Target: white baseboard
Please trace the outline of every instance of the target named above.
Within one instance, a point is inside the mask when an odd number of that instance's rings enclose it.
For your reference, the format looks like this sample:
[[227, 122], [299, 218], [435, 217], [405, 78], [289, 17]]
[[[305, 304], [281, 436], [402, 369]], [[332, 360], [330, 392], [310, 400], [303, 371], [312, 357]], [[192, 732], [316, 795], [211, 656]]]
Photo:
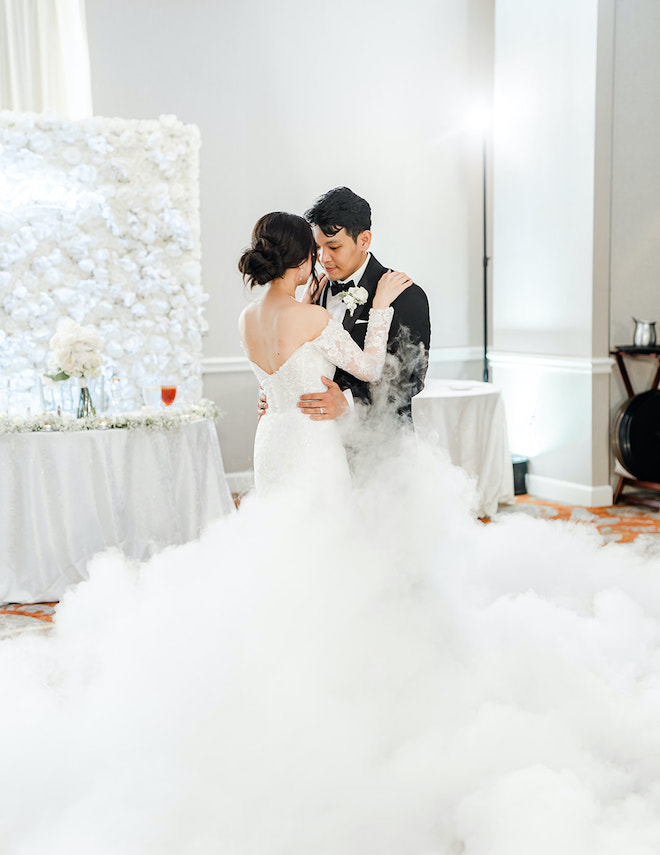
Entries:
[[568, 482], [543, 476], [528, 474], [526, 478], [526, 483], [529, 494], [546, 500], [585, 507], [606, 507], [613, 504], [613, 490], [611, 485], [588, 486], [572, 482]]
[[[605, 485], [592, 487], [572, 482], [568, 482], [537, 475], [527, 474], [526, 479], [527, 489], [531, 495], [548, 500], [585, 507], [606, 507], [613, 504], [613, 489], [611, 485]], [[254, 472], [249, 470], [239, 472], [229, 473], [226, 476], [231, 492], [235, 494], [243, 494], [254, 488]]]
[[254, 487], [254, 473], [250, 470], [231, 473], [227, 473], [226, 477], [230, 490], [233, 494], [237, 494], [241, 495], [246, 493]]

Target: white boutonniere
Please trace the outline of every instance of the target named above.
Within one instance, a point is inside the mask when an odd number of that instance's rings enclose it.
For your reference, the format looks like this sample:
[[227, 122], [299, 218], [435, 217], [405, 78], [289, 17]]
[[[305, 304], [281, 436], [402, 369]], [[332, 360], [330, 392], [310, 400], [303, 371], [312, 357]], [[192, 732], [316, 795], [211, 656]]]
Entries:
[[342, 298], [342, 302], [346, 305], [352, 317], [357, 307], [365, 304], [368, 298], [368, 292], [365, 287], [357, 286], [352, 286], [346, 291], [340, 292], [339, 296]]

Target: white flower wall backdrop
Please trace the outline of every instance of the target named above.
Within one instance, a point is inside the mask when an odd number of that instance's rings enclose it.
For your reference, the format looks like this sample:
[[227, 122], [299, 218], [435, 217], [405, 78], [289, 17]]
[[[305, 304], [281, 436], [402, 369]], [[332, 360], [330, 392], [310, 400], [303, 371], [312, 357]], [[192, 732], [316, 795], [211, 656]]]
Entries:
[[181, 398], [196, 399], [201, 395], [201, 339], [208, 326], [202, 314], [207, 297], [201, 288], [199, 210], [199, 130], [168, 115], [147, 121], [99, 118], [74, 121], [51, 114], [17, 114], [0, 111], [0, 374], [28, 384], [48, 368], [48, 344], [61, 318], [69, 317], [78, 323], [96, 328], [103, 341], [103, 377], [117, 376], [121, 405], [129, 409], [141, 405], [141, 388], [149, 383], [177, 382]]

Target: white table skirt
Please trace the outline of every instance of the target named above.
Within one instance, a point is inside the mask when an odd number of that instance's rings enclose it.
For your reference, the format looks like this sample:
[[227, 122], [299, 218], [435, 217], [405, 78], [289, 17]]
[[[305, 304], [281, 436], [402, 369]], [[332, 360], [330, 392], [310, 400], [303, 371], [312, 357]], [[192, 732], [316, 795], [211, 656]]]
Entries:
[[448, 451], [451, 461], [477, 478], [478, 516], [492, 516], [497, 510], [498, 504], [513, 501], [514, 496], [512, 459], [509, 449], [504, 404], [499, 390], [491, 384], [470, 381], [432, 379], [426, 381], [425, 389], [412, 400], [413, 422], [420, 435], [436, 439], [439, 445]]
[[235, 509], [225, 477], [217, 434], [212, 419], [188, 423], [175, 430], [153, 431], [124, 429], [0, 435], [0, 601], [27, 603], [57, 601], [67, 588], [87, 577], [86, 564], [94, 554], [115, 546], [130, 558], [145, 559], [164, 547], [193, 540], [210, 521]]

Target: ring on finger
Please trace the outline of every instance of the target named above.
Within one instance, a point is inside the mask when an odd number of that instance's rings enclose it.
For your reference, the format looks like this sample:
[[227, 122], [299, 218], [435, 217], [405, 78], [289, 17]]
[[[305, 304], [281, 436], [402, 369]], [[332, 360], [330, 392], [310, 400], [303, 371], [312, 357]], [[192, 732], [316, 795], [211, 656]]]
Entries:
[[324, 409], [322, 408], [320, 408], [320, 414], [324, 415], [322, 414], [324, 414]]

